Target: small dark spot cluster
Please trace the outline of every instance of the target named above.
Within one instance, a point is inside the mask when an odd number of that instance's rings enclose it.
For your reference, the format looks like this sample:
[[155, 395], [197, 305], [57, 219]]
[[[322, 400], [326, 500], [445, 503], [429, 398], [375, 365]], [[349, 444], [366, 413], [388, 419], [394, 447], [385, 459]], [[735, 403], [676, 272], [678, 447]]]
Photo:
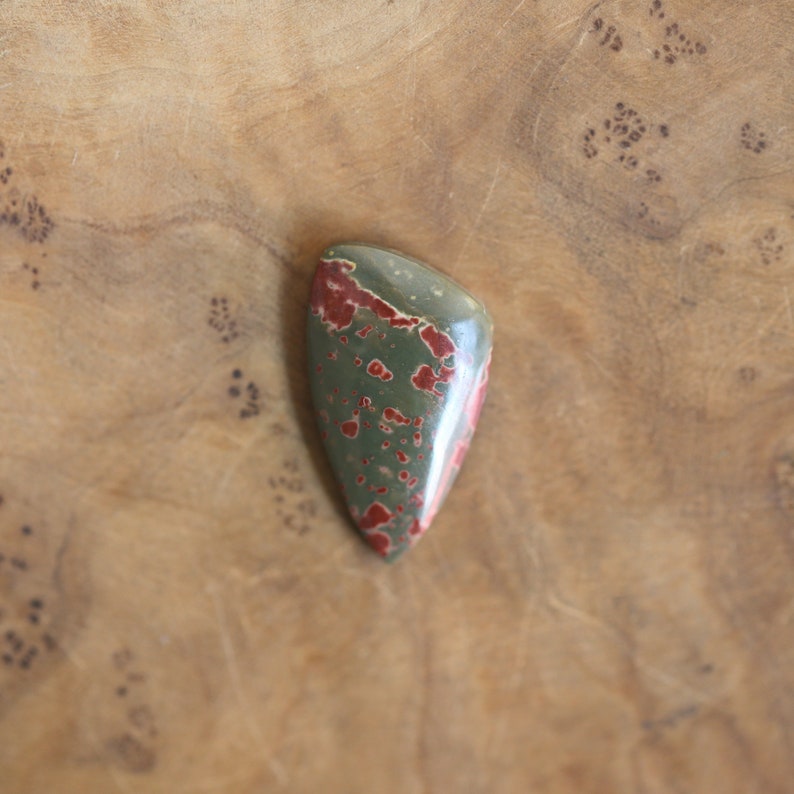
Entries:
[[36, 196], [32, 194], [23, 203], [22, 222], [20, 226], [20, 232], [28, 242], [43, 243], [47, 238], [54, 227], [54, 222]]
[[583, 151], [587, 159], [591, 159], [597, 156], [599, 152], [598, 148], [595, 146], [596, 132], [594, 128], [588, 128], [585, 132], [583, 138]]
[[0, 581], [6, 577], [11, 586], [12, 600], [7, 604], [0, 605], [0, 661], [3, 667], [30, 670], [43, 652], [53, 652], [57, 647], [57, 642], [45, 628], [49, 621], [44, 597], [34, 593], [25, 597], [21, 595], [30, 586], [26, 576], [30, 568], [25, 549], [36, 533], [31, 523], [23, 523], [5, 529], [1, 541], [5, 548], [0, 550]]
[[153, 749], [145, 744], [130, 732], [126, 732], [114, 738], [109, 742], [109, 749], [116, 760], [131, 773], [142, 774], [150, 771], [156, 766], [157, 758]]
[[[8, 190], [0, 190], [0, 224], [15, 228], [28, 242], [43, 243], [47, 238], [56, 225], [44, 207], [34, 194], [27, 195], [22, 193], [19, 188], [13, 185], [15, 172], [11, 166], [0, 167], [0, 185]], [[5, 145], [0, 141], [0, 160], [6, 160]]]
[[[654, 214], [650, 205], [644, 201], [640, 201], [636, 215], [637, 219], [642, 222], [644, 226], [652, 231], [657, 231], [662, 225], [658, 218]], [[682, 297], [681, 301], [684, 305], [693, 306], [697, 304], [690, 299]]]
[[0, 658], [5, 666], [16, 666], [21, 669], [26, 670], [30, 669], [35, 659], [39, 653], [39, 647], [34, 643], [29, 642], [22, 634], [12, 629], [7, 629], [3, 635], [3, 640], [0, 644]]
[[753, 243], [758, 252], [763, 265], [768, 265], [780, 261], [784, 248], [782, 244], [778, 242], [777, 231], [775, 227], [770, 227], [759, 237], [754, 239]]
[[228, 299], [224, 296], [213, 296], [210, 301], [210, 308], [208, 320], [208, 325], [218, 332], [221, 337], [221, 341], [227, 344], [239, 337], [239, 332], [237, 326], [237, 321], [232, 317], [228, 303]]
[[[29, 566], [27, 558], [19, 551], [15, 553], [6, 553], [0, 550], [0, 572], [7, 562], [8, 566], [18, 571], [27, 571]], [[33, 529], [30, 525], [26, 524], [19, 527], [19, 534], [27, 538], [33, 534]]]
[[28, 621], [34, 625], [38, 625], [41, 620], [41, 612], [43, 609], [43, 601], [39, 598], [34, 598], [29, 601]]
[[743, 124], [740, 131], [740, 142], [743, 148], [756, 154], [760, 154], [767, 148], [768, 144], [765, 133], [762, 131], [756, 132], [753, 124], [748, 121]]
[[305, 485], [300, 473], [297, 461], [293, 459], [282, 462], [282, 475], [269, 477], [268, 483], [273, 493], [273, 500], [276, 506], [276, 515], [287, 529], [302, 536], [310, 531], [312, 522], [316, 514], [316, 505], [313, 499], [305, 494]]
[[23, 270], [30, 274], [31, 281], [30, 282], [30, 286], [33, 291], [37, 291], [41, 286], [41, 272], [39, 266], [33, 266], [26, 262], [21, 265]]
[[[662, 60], [669, 65], [675, 64], [680, 57], [687, 56], [702, 56], [707, 52], [707, 48], [702, 42], [691, 39], [681, 28], [678, 22], [665, 23], [664, 32], [664, 41], [652, 51], [654, 58]], [[666, 15], [663, 6], [662, 0], [653, 0], [649, 8], [649, 16], [658, 20], [664, 20]]]
[[119, 701], [125, 726], [120, 735], [111, 740], [111, 749], [119, 762], [133, 772], [144, 772], [152, 768], [156, 761], [156, 753], [149, 743], [158, 736], [157, 721], [153, 710], [148, 704], [144, 685], [147, 679], [146, 675], [138, 669], [136, 655], [126, 646], [115, 651], [111, 656], [111, 663], [119, 676], [113, 686], [113, 692]]
[[54, 223], [44, 207], [39, 202], [36, 196], [25, 197], [16, 188], [12, 188], [4, 194], [0, 194], [0, 224], [15, 227], [27, 242], [43, 243], [54, 228]]
[[605, 119], [604, 126], [607, 134], [605, 139], [608, 144], [614, 136], [618, 147], [624, 150], [631, 149], [632, 145], [638, 143], [643, 137], [647, 130], [647, 126], [636, 110], [620, 102], [615, 105], [614, 113], [611, 119]]
[[242, 398], [245, 402], [245, 406], [239, 409], [239, 418], [244, 419], [258, 416], [261, 410], [260, 400], [261, 396], [260, 389], [253, 381], [249, 381], [243, 387], [244, 375], [242, 369], [236, 368], [231, 372], [231, 384], [228, 388], [228, 394], [230, 398], [235, 399]]
[[604, 21], [600, 16], [594, 20], [590, 33], [599, 34], [599, 46], [606, 47], [615, 52], [620, 52], [623, 47], [622, 39], [617, 31], [617, 27], [613, 24], [605, 25]]
[[738, 371], [738, 376], [740, 381], [747, 384], [753, 383], [757, 379], [758, 375], [756, 368], [749, 366], [743, 366]]
[[[588, 126], [583, 135], [583, 153], [588, 160], [598, 156], [600, 151], [599, 147], [610, 146], [615, 152], [615, 160], [628, 170], [637, 170], [641, 164], [640, 158], [635, 152], [637, 146], [646, 135], [650, 134], [651, 127], [635, 109], [622, 102], [617, 102], [611, 115], [604, 119], [598, 129]], [[650, 183], [659, 183], [662, 179], [660, 172], [652, 168], [645, 168], [645, 179]], [[663, 138], [670, 134], [667, 125], [660, 125], [658, 129]]]

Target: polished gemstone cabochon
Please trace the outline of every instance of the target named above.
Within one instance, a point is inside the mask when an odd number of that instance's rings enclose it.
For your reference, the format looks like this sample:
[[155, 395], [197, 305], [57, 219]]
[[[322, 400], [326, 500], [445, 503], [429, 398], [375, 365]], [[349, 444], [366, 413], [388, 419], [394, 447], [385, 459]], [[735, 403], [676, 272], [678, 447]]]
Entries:
[[357, 243], [345, 243], [327, 249], [320, 260], [313, 281], [308, 321], [308, 344], [312, 395], [321, 437], [353, 520], [370, 546], [389, 562], [396, 559], [423, 536], [443, 503], [466, 455], [486, 393], [492, 346], [492, 322], [481, 303], [447, 277], [428, 266], [390, 250]]

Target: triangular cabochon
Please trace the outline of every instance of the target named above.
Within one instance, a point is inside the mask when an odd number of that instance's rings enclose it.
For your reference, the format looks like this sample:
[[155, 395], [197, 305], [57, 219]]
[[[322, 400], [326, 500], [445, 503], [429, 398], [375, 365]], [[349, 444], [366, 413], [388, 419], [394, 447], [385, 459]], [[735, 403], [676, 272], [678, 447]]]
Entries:
[[492, 323], [482, 304], [447, 277], [421, 263], [385, 249], [359, 244], [341, 244], [327, 249], [320, 260], [313, 283], [308, 322], [308, 340], [312, 394], [323, 443], [355, 523], [374, 550], [389, 561], [396, 559], [424, 534], [445, 499], [469, 447], [486, 393], [492, 342]]

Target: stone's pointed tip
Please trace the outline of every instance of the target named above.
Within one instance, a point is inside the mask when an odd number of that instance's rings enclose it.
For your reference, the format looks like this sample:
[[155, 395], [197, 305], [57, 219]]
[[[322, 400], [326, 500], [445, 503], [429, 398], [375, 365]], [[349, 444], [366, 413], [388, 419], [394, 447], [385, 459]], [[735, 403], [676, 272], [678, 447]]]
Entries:
[[411, 549], [407, 546], [405, 547], [398, 548], [395, 552], [384, 557], [382, 557], [384, 563], [388, 565], [392, 565], [394, 564], [404, 557], [406, 553]]
[[475, 429], [486, 390], [491, 350], [492, 322], [481, 303], [447, 277], [429, 267], [396, 252], [359, 243], [343, 243], [327, 248], [315, 273], [308, 319], [311, 388], [324, 445], [357, 527], [369, 546], [388, 563], [395, 562], [421, 538], [440, 508], [460, 468]]

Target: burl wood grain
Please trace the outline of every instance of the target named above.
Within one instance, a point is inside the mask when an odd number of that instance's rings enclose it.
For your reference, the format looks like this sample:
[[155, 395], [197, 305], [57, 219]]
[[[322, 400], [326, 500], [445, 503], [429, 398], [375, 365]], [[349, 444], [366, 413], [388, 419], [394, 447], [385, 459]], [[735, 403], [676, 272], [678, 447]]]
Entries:
[[[1, 7], [0, 99], [0, 786], [4, 794], [236, 792], [647, 794], [786, 794], [794, 789], [794, 86], [794, 9], [790, 2], [490, 0], [225, 3], [165, 0], [147, 3], [8, 2]], [[490, 396], [460, 479], [426, 539], [398, 565], [387, 567], [361, 543], [347, 521], [315, 434], [305, 371], [304, 315], [314, 263], [325, 245], [346, 238], [387, 245], [440, 267], [485, 301], [497, 326]]]

